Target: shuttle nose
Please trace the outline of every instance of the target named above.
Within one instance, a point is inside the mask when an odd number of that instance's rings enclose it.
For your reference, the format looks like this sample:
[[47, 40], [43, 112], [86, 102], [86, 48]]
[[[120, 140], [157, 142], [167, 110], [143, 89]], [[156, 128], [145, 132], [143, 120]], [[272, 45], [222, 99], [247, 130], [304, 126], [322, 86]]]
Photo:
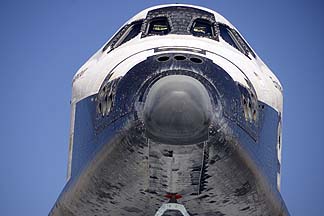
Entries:
[[208, 129], [211, 119], [211, 113], [212, 107], [209, 95], [205, 87], [197, 79], [184, 75], [170, 75], [160, 79], [153, 84], [150, 88], [145, 101], [144, 110], [144, 124], [145, 124], [148, 137], [154, 140], [171, 144], [187, 144], [196, 143], [207, 139]]

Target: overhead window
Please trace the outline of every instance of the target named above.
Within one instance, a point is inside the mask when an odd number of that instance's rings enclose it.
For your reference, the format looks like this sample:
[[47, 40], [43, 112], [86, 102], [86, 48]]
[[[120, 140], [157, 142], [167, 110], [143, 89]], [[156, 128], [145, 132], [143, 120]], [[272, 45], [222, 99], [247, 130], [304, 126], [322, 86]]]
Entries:
[[169, 22], [168, 22], [167, 18], [161, 17], [163, 18], [158, 18], [154, 19], [149, 23], [148, 34], [151, 35], [165, 35], [169, 33], [171, 29], [170, 28]]
[[209, 37], [213, 36], [213, 28], [211, 24], [208, 20], [199, 19], [195, 21], [194, 22], [192, 26], [191, 31], [191, 32], [194, 36], [205, 37]]
[[243, 51], [242, 48], [238, 42], [235, 38], [229, 27], [223, 24], [219, 24], [220, 35], [222, 39], [226, 41], [229, 44], [235, 48], [242, 52]]

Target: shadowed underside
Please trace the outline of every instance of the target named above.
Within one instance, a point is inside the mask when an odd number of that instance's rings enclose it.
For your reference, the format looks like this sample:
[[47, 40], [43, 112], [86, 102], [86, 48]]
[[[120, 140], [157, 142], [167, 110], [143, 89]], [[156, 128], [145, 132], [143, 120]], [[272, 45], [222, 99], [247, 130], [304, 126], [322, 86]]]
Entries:
[[160, 206], [169, 200], [163, 196], [171, 192], [181, 194], [183, 198], [178, 201], [186, 207], [190, 215], [210, 216], [215, 215], [219, 216], [224, 215], [279, 215], [279, 212], [275, 212], [267, 199], [265, 192], [256, 181], [251, 171], [247, 168], [246, 164], [238, 154], [235, 141], [228, 140], [222, 135], [215, 135], [209, 142], [187, 145], [172, 145], [157, 143], [145, 138], [144, 133], [139, 133], [143, 128], [141, 124], [132, 126], [116, 137], [103, 149], [95, 160], [89, 164], [89, 168], [79, 179], [70, 198], [66, 197], [65, 205], [69, 210], [62, 208], [62, 215], [146, 215], [150, 216], [154, 215]]

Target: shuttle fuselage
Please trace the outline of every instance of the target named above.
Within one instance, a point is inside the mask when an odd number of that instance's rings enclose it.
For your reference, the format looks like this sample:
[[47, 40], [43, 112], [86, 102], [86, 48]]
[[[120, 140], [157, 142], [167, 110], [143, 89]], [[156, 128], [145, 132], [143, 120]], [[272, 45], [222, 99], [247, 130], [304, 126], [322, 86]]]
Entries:
[[131, 19], [96, 53], [81, 67], [74, 77], [71, 107], [71, 121], [68, 180], [66, 185], [49, 215], [109, 215], [113, 216], [126, 215], [138, 216], [147, 215], [197, 215], [201, 216], [242, 215], [289, 215], [280, 193], [282, 98], [282, 88], [278, 79], [255, 53], [233, 25], [216, 12], [202, 7], [176, 4], [158, 6], [142, 11]]

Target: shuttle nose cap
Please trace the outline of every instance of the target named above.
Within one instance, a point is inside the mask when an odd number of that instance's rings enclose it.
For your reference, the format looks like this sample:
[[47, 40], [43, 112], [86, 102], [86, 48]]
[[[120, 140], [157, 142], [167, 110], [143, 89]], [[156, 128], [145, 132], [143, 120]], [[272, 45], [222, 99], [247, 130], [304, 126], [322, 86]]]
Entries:
[[205, 87], [197, 80], [189, 76], [183, 75], [170, 75], [160, 79], [152, 85], [145, 100], [144, 111], [144, 123], [146, 127], [148, 137], [161, 142], [165, 142], [171, 144], [188, 144], [200, 142], [206, 139], [211, 118], [211, 100]]

